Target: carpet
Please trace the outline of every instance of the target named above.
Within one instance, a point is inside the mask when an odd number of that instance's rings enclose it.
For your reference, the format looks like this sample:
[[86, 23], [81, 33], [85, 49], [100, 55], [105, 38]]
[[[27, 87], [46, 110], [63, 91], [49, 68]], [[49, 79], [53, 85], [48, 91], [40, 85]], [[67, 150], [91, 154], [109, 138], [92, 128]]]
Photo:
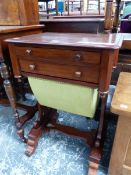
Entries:
[[[35, 153], [31, 157], [27, 157], [24, 153], [26, 146], [25, 144], [21, 142], [16, 134], [16, 130], [14, 126], [14, 120], [12, 110], [10, 107], [6, 107], [0, 106], [0, 175], [87, 175], [88, 163], [88, 158], [89, 148], [84, 139], [66, 135], [64, 133], [53, 130], [48, 133], [43, 133]], [[86, 130], [97, 127], [97, 123], [93, 120], [88, 120], [84, 117], [74, 115], [60, 111], [59, 112], [59, 117], [58, 122], [66, 125], [73, 126], [82, 130]], [[109, 120], [108, 125], [107, 134], [105, 144], [104, 143], [103, 155], [99, 169], [98, 175], [107, 175], [109, 161], [112, 143], [115, 130], [115, 124], [111, 123], [113, 122]], [[32, 120], [28, 122], [25, 126], [25, 134], [27, 135], [37, 117], [37, 113]], [[22, 115], [25, 111], [19, 111]]]

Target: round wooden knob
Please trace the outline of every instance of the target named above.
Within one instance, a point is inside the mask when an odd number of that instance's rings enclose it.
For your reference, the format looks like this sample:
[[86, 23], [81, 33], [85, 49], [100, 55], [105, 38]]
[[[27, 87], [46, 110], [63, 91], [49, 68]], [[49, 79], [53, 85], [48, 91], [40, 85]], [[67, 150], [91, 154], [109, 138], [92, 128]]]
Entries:
[[78, 71], [75, 72], [75, 77], [80, 78], [82, 73]]
[[29, 64], [29, 69], [32, 71], [34, 71], [36, 67], [35, 65], [31, 64], [30, 66]]
[[26, 54], [30, 55], [32, 51], [31, 49], [27, 49], [26, 52]]
[[81, 59], [81, 55], [80, 54], [76, 54], [74, 58], [75, 58], [75, 61], [80, 61]]

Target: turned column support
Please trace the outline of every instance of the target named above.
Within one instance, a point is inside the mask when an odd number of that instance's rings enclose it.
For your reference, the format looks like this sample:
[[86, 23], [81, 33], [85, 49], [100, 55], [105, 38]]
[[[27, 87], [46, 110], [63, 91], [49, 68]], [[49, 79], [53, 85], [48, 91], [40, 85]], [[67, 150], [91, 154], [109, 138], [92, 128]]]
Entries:
[[115, 33], [117, 32], [119, 23], [119, 19], [120, 7], [121, 0], [116, 0], [115, 14], [114, 16], [113, 27], [112, 32]]
[[93, 175], [97, 174], [98, 169], [100, 160], [101, 160], [102, 148], [102, 136], [103, 132], [104, 118], [104, 114], [106, 105], [106, 101], [108, 93], [108, 91], [102, 92], [99, 91], [99, 93], [101, 100], [100, 118], [99, 121], [98, 130], [97, 132], [95, 144], [93, 148], [91, 148], [91, 152], [89, 158], [89, 166], [88, 173], [89, 175]]
[[99, 94], [101, 99], [101, 103], [100, 116], [98, 129], [95, 143], [95, 147], [100, 147], [102, 138], [103, 127], [104, 123], [104, 116], [106, 104], [107, 99], [108, 91], [102, 92], [99, 91]]
[[112, 28], [112, 14], [113, 4], [113, 0], [106, 0], [105, 13], [105, 21], [104, 26], [105, 32], [110, 32]]
[[12, 107], [15, 119], [16, 129], [17, 127], [17, 133], [22, 140], [23, 142], [27, 142], [27, 140], [24, 135], [24, 131], [22, 127], [22, 125], [20, 121], [20, 116], [17, 110], [16, 105], [16, 99], [14, 90], [10, 80], [9, 79], [9, 74], [7, 69], [7, 65], [6, 67], [5, 63], [1, 63], [0, 66], [0, 71], [1, 75], [4, 80], [4, 82], [3, 82], [6, 93], [10, 102], [11, 106]]

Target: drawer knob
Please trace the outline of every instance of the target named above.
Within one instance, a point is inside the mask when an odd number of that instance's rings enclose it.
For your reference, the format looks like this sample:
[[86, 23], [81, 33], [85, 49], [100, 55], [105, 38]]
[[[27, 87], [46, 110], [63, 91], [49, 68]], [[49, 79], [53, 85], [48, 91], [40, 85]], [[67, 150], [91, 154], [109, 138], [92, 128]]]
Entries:
[[75, 77], [80, 78], [82, 73], [78, 71], [75, 72]]
[[81, 55], [80, 54], [76, 54], [75, 57], [75, 61], [80, 61], [81, 59]]
[[30, 55], [32, 51], [31, 49], [27, 49], [26, 52], [26, 54]]
[[36, 66], [32, 64], [30, 65], [29, 66], [30, 70], [33, 71], [35, 70]]

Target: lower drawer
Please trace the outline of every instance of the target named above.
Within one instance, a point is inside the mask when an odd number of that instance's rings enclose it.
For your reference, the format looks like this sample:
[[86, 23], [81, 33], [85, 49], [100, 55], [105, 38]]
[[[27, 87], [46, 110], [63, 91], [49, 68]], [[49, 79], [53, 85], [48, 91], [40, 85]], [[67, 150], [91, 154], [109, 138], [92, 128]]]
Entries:
[[85, 66], [74, 66], [59, 64], [55, 64], [40, 62], [34, 61], [36, 62], [29, 60], [19, 59], [19, 63], [22, 71], [25, 72], [38, 74], [50, 76], [55, 77], [70, 79], [74, 80], [78, 80], [87, 82], [98, 83], [99, 77], [99, 65], [89, 64]]

